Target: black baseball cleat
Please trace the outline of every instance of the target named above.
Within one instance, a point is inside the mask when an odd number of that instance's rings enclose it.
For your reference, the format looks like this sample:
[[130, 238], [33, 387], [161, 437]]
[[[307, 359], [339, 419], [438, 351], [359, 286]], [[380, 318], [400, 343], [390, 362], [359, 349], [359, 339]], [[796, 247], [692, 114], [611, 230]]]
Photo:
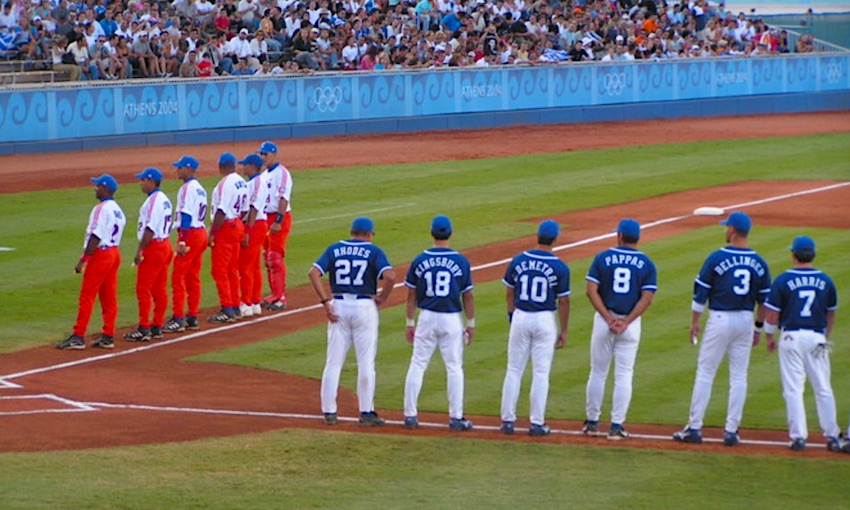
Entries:
[[84, 350], [86, 346], [83, 338], [77, 335], [73, 334], [66, 339], [62, 342], [56, 344], [56, 348], [64, 350]]
[[186, 319], [186, 329], [189, 330], [199, 330], [200, 328], [199, 323], [197, 317], [193, 316], [187, 316]]
[[177, 318], [173, 317], [168, 321], [162, 329], [163, 333], [178, 333], [182, 332], [186, 330], [186, 321], [182, 318]]
[[112, 349], [114, 348], [114, 340], [112, 336], [102, 335], [96, 339], [91, 345], [93, 348]]
[[236, 319], [233, 313], [223, 309], [220, 312], [208, 318], [208, 322], [216, 324], [229, 323], [235, 323]]
[[146, 342], [150, 341], [152, 337], [150, 329], [139, 326], [136, 330], [130, 332], [125, 334], [123, 338], [127, 341], [136, 342]]
[[324, 423], [329, 426], [336, 425], [338, 421], [338, 417], [337, 413], [324, 413]]
[[159, 326], [152, 326], [150, 329], [152, 338], [155, 339], [159, 339], [163, 338], [163, 331], [161, 327]]
[[385, 420], [379, 417], [375, 411], [370, 412], [362, 412], [359, 421], [359, 425], [365, 427], [381, 426], [385, 424]]

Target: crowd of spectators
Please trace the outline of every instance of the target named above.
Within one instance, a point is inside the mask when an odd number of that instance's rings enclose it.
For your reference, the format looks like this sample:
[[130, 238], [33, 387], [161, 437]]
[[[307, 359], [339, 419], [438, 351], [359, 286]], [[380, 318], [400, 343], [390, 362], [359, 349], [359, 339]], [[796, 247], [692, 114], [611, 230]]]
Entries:
[[678, 3], [650, 0], [312, 0], [177, 0], [160, 2], [144, 0], [17, 0], [5, 4], [0, 15], [0, 50], [16, 58], [51, 61], [55, 69], [67, 71], [72, 79], [124, 79], [134, 77], [200, 77], [220, 75], [269, 75], [326, 70], [364, 70], [529, 64], [569, 61], [662, 59], [759, 55], [814, 51], [814, 38], [802, 35], [795, 47], [789, 47], [788, 33], [770, 28], [761, 20], [726, 10], [724, 5], [695, 0]]

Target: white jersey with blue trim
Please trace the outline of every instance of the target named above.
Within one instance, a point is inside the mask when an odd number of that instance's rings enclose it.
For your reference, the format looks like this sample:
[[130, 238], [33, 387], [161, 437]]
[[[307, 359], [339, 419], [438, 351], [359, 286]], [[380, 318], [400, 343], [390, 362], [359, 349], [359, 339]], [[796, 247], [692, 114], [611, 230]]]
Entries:
[[443, 247], [435, 247], [424, 251], [414, 259], [407, 273], [405, 281], [406, 286], [416, 290], [417, 306], [422, 309], [443, 313], [454, 313], [462, 311], [462, 294], [471, 291], [473, 287], [469, 262], [464, 256], [452, 249]]
[[640, 299], [643, 291], [657, 292], [657, 276], [656, 267], [649, 257], [635, 248], [627, 247], [615, 247], [597, 254], [590, 268], [586, 279], [599, 285], [598, 291], [607, 309], [619, 315], [628, 315]]
[[836, 310], [838, 306], [836, 287], [829, 276], [814, 268], [797, 268], [788, 271], [777, 277], [772, 286], [769, 296], [765, 302], [765, 306], [779, 313], [779, 326], [787, 331], [796, 329], [817, 331], [823, 333], [827, 327], [827, 312]]
[[380, 248], [365, 240], [345, 240], [336, 243], [328, 247], [313, 266], [320, 270], [322, 275], [328, 272], [332, 294], [354, 294], [362, 296], [369, 296], [377, 294], [377, 283], [384, 271], [392, 268], [385, 254]]
[[534, 249], [526, 251], [515, 257], [508, 266], [503, 281], [504, 286], [515, 289], [515, 307], [520, 310], [531, 312], [546, 311], [553, 311], [557, 309], [556, 299], [570, 295], [570, 272], [568, 266], [556, 256], [546, 251]]
[[727, 246], [714, 252], [709, 255], [696, 279], [694, 289], [694, 302], [701, 304], [708, 302], [710, 310], [723, 311], [752, 311], [757, 303], [763, 302], [770, 290], [771, 280], [768, 264], [752, 249]]

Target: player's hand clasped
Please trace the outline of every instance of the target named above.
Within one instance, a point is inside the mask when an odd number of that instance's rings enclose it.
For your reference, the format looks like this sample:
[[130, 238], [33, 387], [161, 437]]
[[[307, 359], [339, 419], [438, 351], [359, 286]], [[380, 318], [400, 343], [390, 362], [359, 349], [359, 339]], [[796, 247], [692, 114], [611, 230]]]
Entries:
[[328, 320], [333, 323], [338, 322], [339, 318], [334, 309], [332, 300], [327, 300], [322, 302], [323, 307], [326, 313]]

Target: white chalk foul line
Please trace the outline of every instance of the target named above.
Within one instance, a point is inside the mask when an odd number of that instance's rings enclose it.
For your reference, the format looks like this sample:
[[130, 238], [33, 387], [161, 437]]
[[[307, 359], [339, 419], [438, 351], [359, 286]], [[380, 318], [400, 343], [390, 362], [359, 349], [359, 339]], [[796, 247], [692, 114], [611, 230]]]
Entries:
[[75, 412], [86, 412], [97, 411], [98, 409], [90, 405], [61, 397], [54, 394], [37, 394], [33, 395], [22, 395], [0, 396], [0, 400], [31, 400], [42, 399], [51, 400], [62, 404], [69, 407], [61, 409], [40, 409], [21, 411], [0, 412], [0, 416], [7, 416], [37, 414], [64, 413]]
[[16, 248], [12, 247], [0, 247], [0, 252], [12, 252], [16, 250]]
[[[320, 303], [253, 319], [193, 333], [170, 340], [151, 344], [124, 351], [97, 356], [6, 375], [0, 377], [0, 384], [12, 384], [9, 380], [109, 359], [141, 352], [183, 342], [216, 333], [228, 331], [266, 321], [289, 316], [321, 308]], [[850, 185], [849, 181], [811, 189], [723, 207], [724, 210], [733, 209], [739, 209], [776, 201], [830, 190]], [[560, 251], [615, 237], [617, 233], [612, 232], [555, 247], [552, 251]], [[642, 228], [650, 228], [679, 221], [693, 217], [692, 213], [662, 219], [647, 223]], [[472, 271], [478, 271], [501, 265], [507, 264], [512, 258], [506, 258], [501, 260], [472, 267]], [[403, 286], [403, 282], [395, 284], [394, 288], [399, 288]]]

